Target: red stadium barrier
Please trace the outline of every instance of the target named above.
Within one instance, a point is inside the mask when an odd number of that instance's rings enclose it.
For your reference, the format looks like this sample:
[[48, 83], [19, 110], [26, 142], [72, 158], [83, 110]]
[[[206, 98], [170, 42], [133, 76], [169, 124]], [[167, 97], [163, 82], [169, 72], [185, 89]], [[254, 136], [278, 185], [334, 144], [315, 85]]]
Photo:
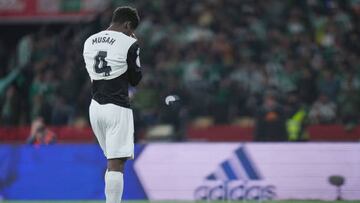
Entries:
[[[213, 126], [204, 128], [190, 128], [187, 134], [189, 140], [206, 141], [216, 142], [217, 141], [253, 141], [253, 128], [246, 128], [237, 126], [223, 125], [217, 125]], [[308, 138], [312, 141], [360, 141], [360, 125], [355, 127], [351, 130], [346, 130], [343, 125], [312, 125], [307, 128], [310, 138]]]
[[1, 142], [6, 141], [25, 141], [30, 133], [30, 127], [1, 127], [0, 130], [0, 140]]
[[189, 128], [187, 132], [187, 135], [189, 140], [198, 141], [215, 141], [213, 142], [220, 141], [252, 141], [253, 139], [253, 128], [251, 127], [245, 127], [226, 125], [214, 125], [216, 126], [211, 126], [203, 128]]
[[[54, 132], [57, 136], [57, 140], [63, 142], [86, 142], [93, 141], [94, 139], [93, 133], [91, 129], [92, 128], [86, 127], [86, 128], [64, 127], [49, 127], [50, 130]], [[27, 127], [0, 127], [0, 141], [8, 141], [10, 142], [15, 141], [19, 142], [17, 141], [25, 142], [27, 139], [30, 133], [30, 127], [26, 126]]]
[[[187, 138], [191, 141], [203, 141], [216, 142], [223, 141], [227, 142], [238, 141], [244, 142], [253, 140], [253, 128], [249, 127], [246, 128], [237, 126], [225, 125], [215, 125], [204, 128], [189, 128], [187, 131]], [[312, 125], [307, 128], [311, 141], [360, 141], [360, 125], [350, 130], [345, 130], [344, 126], [340, 125]], [[57, 140], [61, 142], [91, 142], [95, 140], [91, 128], [87, 127], [85, 128], [63, 127], [50, 127], [51, 130], [57, 134]], [[30, 131], [30, 127], [0, 127], [0, 142], [25, 142], [29, 135]]]
[[310, 140], [313, 141], [360, 141], [360, 125], [359, 125], [354, 128], [350, 130], [346, 130], [344, 126], [342, 125], [312, 125], [307, 128], [307, 130], [310, 136]]

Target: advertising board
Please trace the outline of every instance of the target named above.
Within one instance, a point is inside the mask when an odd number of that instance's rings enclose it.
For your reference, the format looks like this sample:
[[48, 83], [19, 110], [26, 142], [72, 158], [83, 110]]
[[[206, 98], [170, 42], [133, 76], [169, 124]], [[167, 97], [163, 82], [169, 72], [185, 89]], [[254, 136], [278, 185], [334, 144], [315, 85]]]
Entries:
[[183, 144], [151, 144], [146, 147], [135, 163], [134, 167], [145, 191], [149, 200], [213, 200], [217, 199], [236, 200], [249, 200], [290, 199], [309, 199], [332, 200], [336, 199], [336, 188], [329, 183], [329, 177], [335, 175], [341, 176], [346, 180], [342, 188], [342, 198], [349, 200], [360, 200], [360, 145], [355, 143], [330, 144], [324, 143], [302, 143], [296, 144], [288, 143], [284, 144], [276, 143], [271, 144], [251, 143], [247, 144], [231, 143], [185, 143]]
[[[329, 177], [335, 175], [343, 177], [345, 182], [341, 189], [341, 197], [346, 200], [360, 200], [360, 144], [356, 143], [250, 143], [162, 143], [153, 143], [145, 145], [135, 145], [135, 161], [131, 160], [126, 164], [125, 175], [124, 200], [144, 199], [155, 200], [242, 200], [257, 200], [308, 199], [333, 200], [337, 198], [337, 188], [329, 183]], [[24, 145], [1, 144], [0, 149], [0, 199], [11, 200], [66, 200], [70, 199], [79, 200], [99, 200], [104, 199], [104, 173], [106, 169], [106, 160], [101, 150], [97, 144], [64, 144], [36, 147]]]

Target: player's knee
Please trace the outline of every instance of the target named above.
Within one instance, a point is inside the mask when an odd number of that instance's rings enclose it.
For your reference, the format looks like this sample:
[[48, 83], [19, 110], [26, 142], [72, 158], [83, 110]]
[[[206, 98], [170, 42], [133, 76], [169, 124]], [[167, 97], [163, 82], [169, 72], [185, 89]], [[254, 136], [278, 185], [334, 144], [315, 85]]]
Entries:
[[124, 168], [126, 160], [126, 159], [121, 158], [118, 158], [114, 159], [108, 159], [108, 162], [107, 167], [108, 171], [118, 171], [123, 173], [124, 172]]

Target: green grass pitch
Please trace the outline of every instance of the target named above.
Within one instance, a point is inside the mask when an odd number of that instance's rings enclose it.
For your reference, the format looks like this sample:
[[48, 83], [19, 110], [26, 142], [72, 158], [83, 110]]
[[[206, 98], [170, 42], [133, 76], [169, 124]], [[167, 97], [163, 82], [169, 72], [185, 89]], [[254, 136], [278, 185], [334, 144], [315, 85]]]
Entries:
[[[105, 203], [105, 201], [0, 201], [2, 203]], [[327, 202], [334, 203], [360, 203], [360, 199], [359, 201], [309, 201], [301, 201], [293, 200], [290, 200], [286, 201], [261, 201], [264, 203], [323, 203]], [[144, 201], [123, 201], [123, 203], [227, 203], [227, 201], [208, 201], [210, 202], [205, 201], [201, 202], [197, 201], [198, 202], [194, 202], [166, 201], [160, 201], [156, 202]], [[236, 201], [231, 201], [231, 203], [257, 203], [260, 201], [240, 201], [234, 202]]]

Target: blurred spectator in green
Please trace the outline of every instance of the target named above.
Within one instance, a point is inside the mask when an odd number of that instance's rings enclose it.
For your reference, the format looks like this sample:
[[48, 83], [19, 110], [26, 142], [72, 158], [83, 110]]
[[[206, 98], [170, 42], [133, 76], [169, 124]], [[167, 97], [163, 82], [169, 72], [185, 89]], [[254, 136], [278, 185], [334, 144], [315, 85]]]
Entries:
[[54, 101], [52, 104], [53, 106], [51, 114], [51, 124], [54, 125], [69, 125], [73, 117], [74, 111], [72, 107], [66, 103], [65, 98], [60, 95], [58, 95], [54, 100]]
[[18, 91], [16, 86], [15, 85], [11, 85], [6, 91], [5, 98], [4, 98], [0, 100], [1, 108], [1, 117], [0, 122], [2, 125], [9, 126], [15, 126], [19, 124], [21, 113], [21, 96]]
[[345, 74], [344, 79], [341, 86], [341, 90], [340, 94], [338, 98], [339, 107], [339, 114], [341, 118], [343, 123], [345, 124], [348, 129], [350, 129], [355, 126], [359, 123], [360, 113], [360, 81], [358, 76], [355, 72], [351, 74]]
[[318, 87], [320, 92], [326, 96], [327, 96], [327, 98], [333, 101], [336, 101], [337, 95], [340, 87], [340, 83], [332, 71], [328, 70], [324, 70], [319, 81]]
[[137, 111], [141, 112], [141, 118], [139, 118], [145, 122], [145, 123], [149, 125], [156, 124], [158, 120], [158, 112], [159, 104], [161, 103], [160, 98], [160, 94], [158, 90], [157, 89], [156, 81], [154, 79], [150, 78], [145, 78], [142, 82], [141, 86], [138, 87], [138, 91], [135, 94], [133, 100], [134, 100], [133, 105], [136, 110]]
[[337, 117], [337, 107], [335, 103], [331, 100], [329, 99], [327, 95], [323, 94], [321, 94], [311, 107], [309, 113], [309, 118], [311, 123], [314, 124], [328, 124], [336, 121]]

